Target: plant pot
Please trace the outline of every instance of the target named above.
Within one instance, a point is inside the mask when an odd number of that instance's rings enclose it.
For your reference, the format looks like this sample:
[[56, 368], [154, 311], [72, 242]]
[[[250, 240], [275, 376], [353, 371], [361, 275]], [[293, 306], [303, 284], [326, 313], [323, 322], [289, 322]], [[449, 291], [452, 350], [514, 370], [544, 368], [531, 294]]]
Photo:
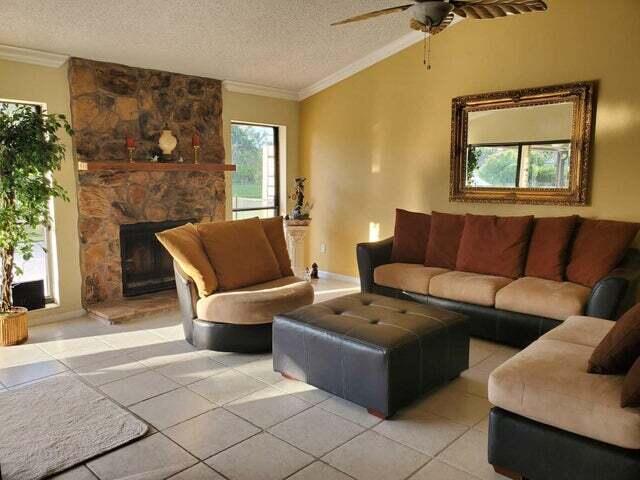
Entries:
[[9, 346], [22, 343], [27, 340], [28, 336], [27, 319], [27, 309], [23, 307], [14, 307], [11, 312], [0, 313], [0, 346]]

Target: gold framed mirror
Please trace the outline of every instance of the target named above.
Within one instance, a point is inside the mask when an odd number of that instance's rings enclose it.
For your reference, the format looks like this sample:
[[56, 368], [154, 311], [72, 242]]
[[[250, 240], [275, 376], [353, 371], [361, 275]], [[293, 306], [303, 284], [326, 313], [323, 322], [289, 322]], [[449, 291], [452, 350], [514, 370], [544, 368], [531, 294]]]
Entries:
[[452, 102], [452, 123], [450, 201], [571, 205], [587, 205], [589, 200], [590, 156], [593, 126], [592, 122], [595, 82], [570, 84], [473, 95], [454, 98]]

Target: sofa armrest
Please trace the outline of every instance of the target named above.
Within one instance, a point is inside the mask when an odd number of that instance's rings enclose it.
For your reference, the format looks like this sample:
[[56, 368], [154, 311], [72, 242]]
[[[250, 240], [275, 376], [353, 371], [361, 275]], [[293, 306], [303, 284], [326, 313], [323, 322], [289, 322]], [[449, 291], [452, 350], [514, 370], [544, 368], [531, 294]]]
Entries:
[[614, 320], [618, 318], [623, 313], [635, 303], [637, 290], [640, 279], [640, 251], [631, 248], [620, 265], [597, 283], [592, 290], [587, 306], [585, 315]]
[[359, 243], [356, 248], [358, 267], [362, 293], [368, 293], [372, 292], [374, 282], [373, 277], [374, 269], [379, 266], [385, 264], [390, 263], [391, 259], [391, 254], [393, 243], [393, 236], [384, 240], [377, 242]]
[[174, 266], [175, 280], [179, 306], [186, 339], [191, 343], [192, 339], [193, 325], [193, 320], [197, 317], [196, 308], [196, 303], [198, 299], [197, 290], [194, 282], [178, 265], [174, 260], [173, 264]]

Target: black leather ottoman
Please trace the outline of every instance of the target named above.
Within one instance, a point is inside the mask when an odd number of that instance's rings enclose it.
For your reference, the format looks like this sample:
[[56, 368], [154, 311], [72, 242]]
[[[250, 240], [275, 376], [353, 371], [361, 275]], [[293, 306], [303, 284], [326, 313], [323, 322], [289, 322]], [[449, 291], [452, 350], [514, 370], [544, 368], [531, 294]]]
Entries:
[[273, 324], [273, 368], [288, 378], [300, 380], [365, 407], [373, 414], [386, 418], [427, 391], [456, 377], [468, 367], [469, 349], [469, 328], [465, 316], [439, 308], [373, 294], [353, 294], [301, 308], [292, 312], [275, 316]]

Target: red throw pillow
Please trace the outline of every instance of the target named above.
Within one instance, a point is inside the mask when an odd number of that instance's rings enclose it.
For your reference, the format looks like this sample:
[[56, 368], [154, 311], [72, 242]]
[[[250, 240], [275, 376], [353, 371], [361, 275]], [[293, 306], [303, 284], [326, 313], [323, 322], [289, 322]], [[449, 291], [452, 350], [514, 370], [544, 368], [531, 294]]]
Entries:
[[574, 233], [576, 224], [579, 217], [575, 215], [566, 217], [538, 218], [534, 220], [534, 225], [527, 256], [525, 275], [557, 281], [563, 281], [566, 267], [569, 246]]
[[588, 372], [600, 374], [622, 374], [626, 373], [640, 356], [640, 304], [637, 304], [618, 319], [608, 333], [593, 351], [588, 364]]
[[508, 217], [482, 216], [466, 214], [465, 223], [457, 258], [456, 269], [460, 271], [472, 272], [518, 279], [522, 274], [533, 220], [533, 216]]
[[431, 219], [431, 224], [425, 258], [425, 266], [455, 269], [459, 245], [465, 221], [465, 217], [460, 215], [432, 212]]
[[392, 262], [397, 263], [424, 263], [425, 252], [429, 234], [430, 222], [430, 216], [426, 214], [407, 211], [400, 209], [396, 209], [394, 237], [391, 258]]
[[640, 228], [640, 224], [634, 223], [614, 221], [585, 219], [580, 226], [572, 248], [570, 260], [566, 272], [567, 279], [572, 282], [592, 287], [615, 268], [621, 261]]

